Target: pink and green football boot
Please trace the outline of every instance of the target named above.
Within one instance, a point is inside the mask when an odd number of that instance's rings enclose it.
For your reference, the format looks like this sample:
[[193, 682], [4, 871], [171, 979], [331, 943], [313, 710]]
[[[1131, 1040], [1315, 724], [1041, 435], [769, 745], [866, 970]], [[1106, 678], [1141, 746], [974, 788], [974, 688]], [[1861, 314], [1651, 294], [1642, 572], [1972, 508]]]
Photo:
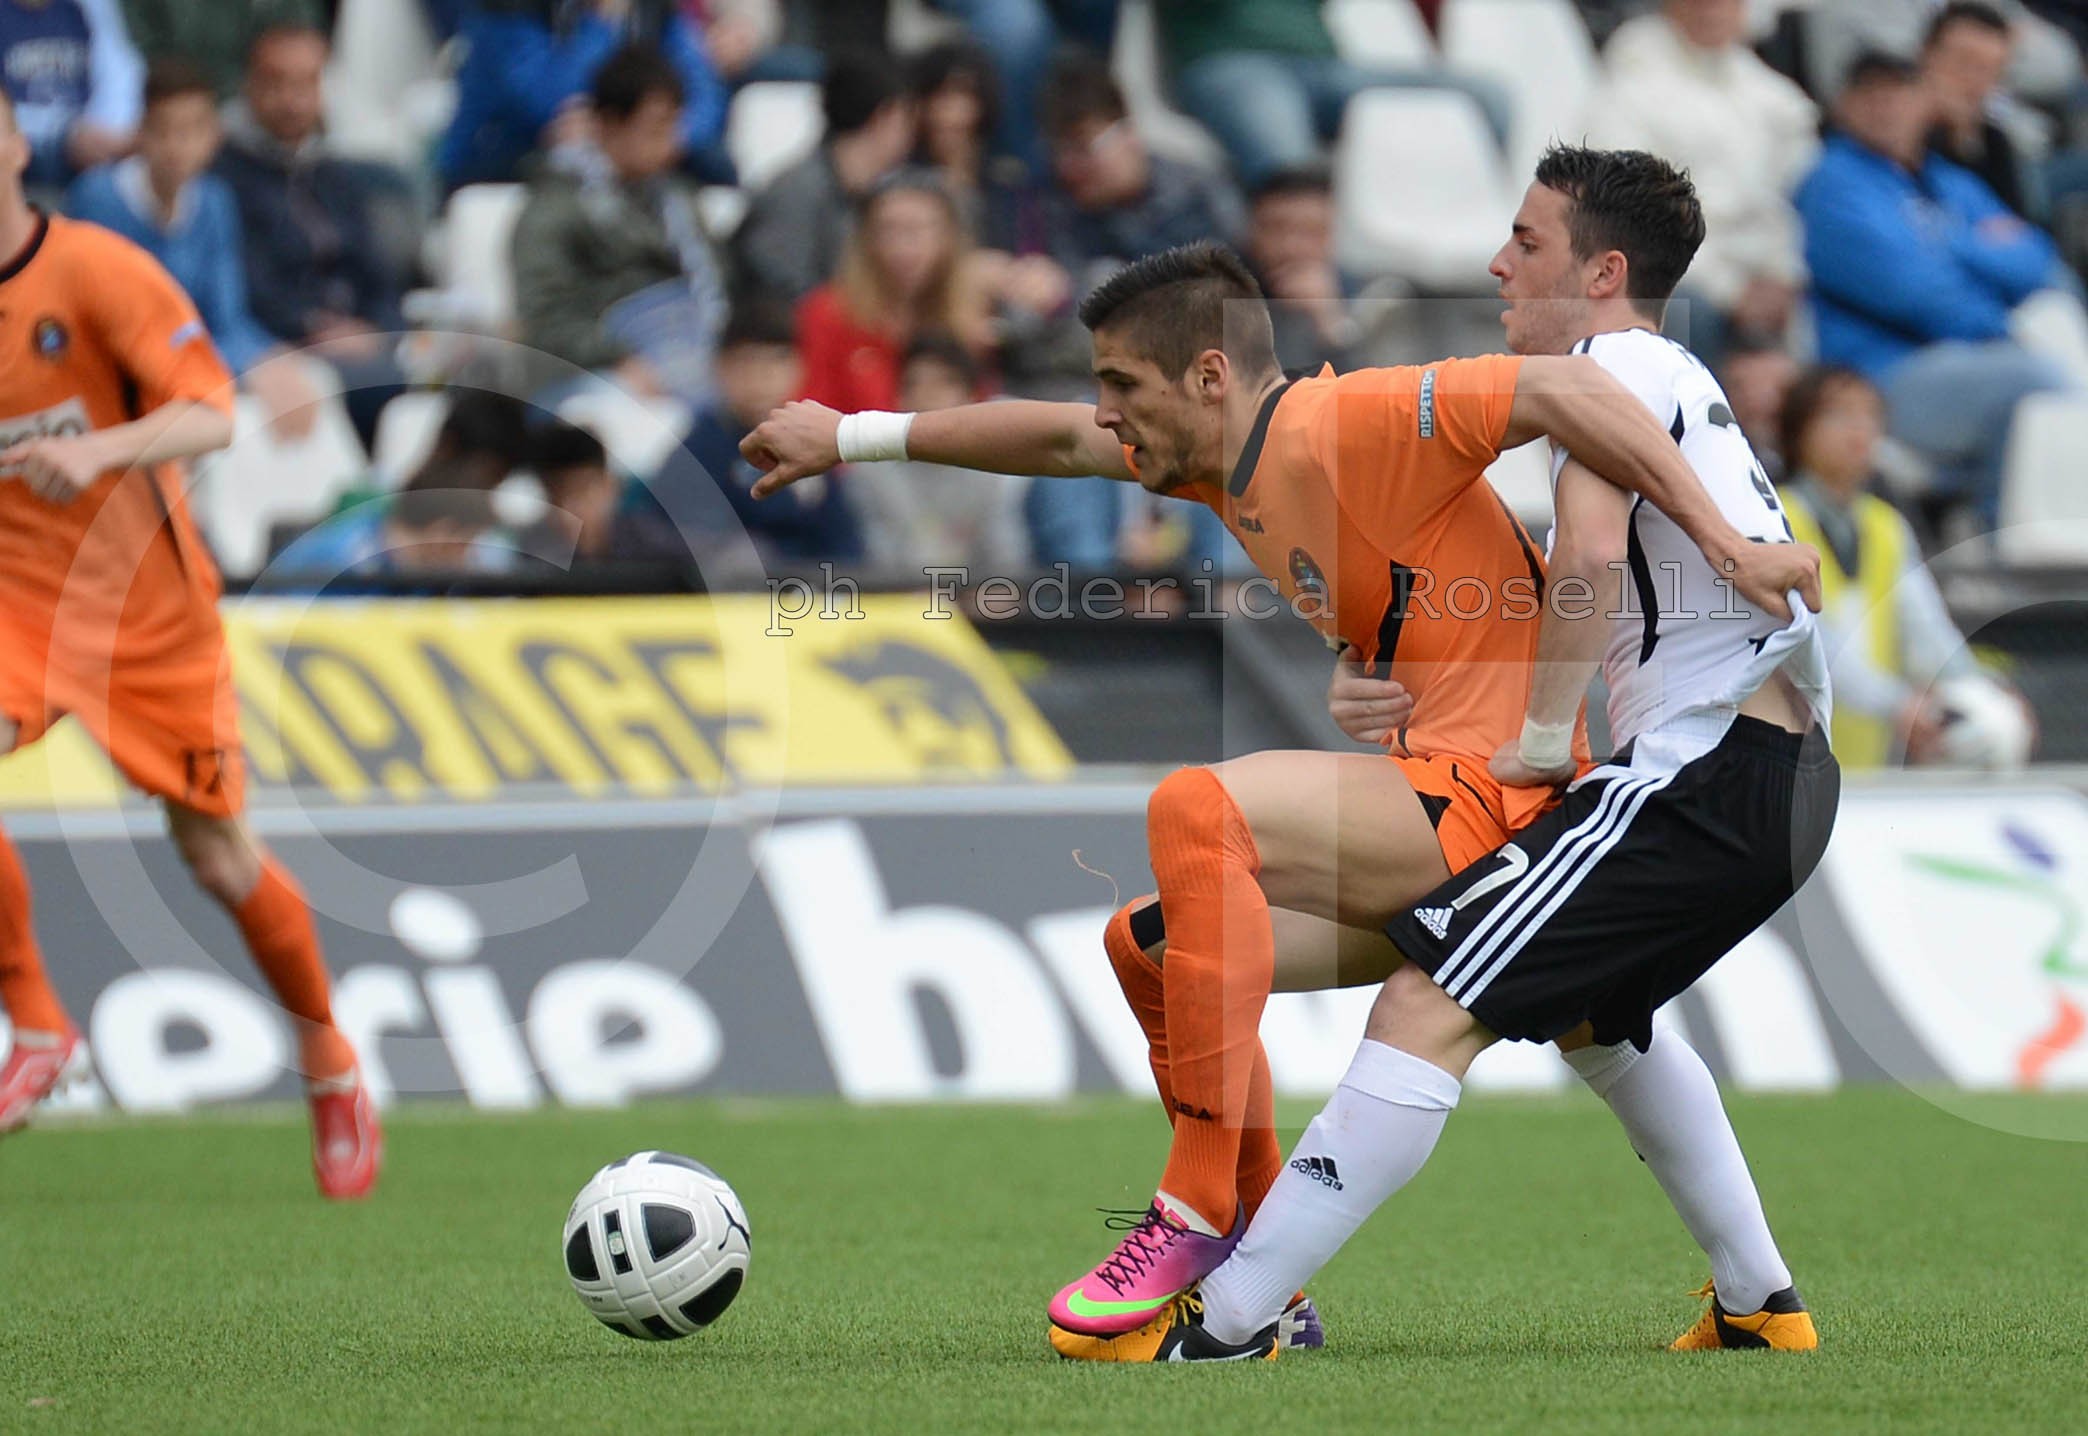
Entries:
[[1246, 1226], [1244, 1209], [1238, 1215], [1229, 1236], [1210, 1237], [1192, 1229], [1181, 1216], [1156, 1201], [1131, 1226], [1111, 1255], [1085, 1276], [1058, 1292], [1047, 1309], [1052, 1325], [1084, 1336], [1113, 1336], [1140, 1328], [1161, 1313], [1172, 1299], [1221, 1265], [1240, 1241]]

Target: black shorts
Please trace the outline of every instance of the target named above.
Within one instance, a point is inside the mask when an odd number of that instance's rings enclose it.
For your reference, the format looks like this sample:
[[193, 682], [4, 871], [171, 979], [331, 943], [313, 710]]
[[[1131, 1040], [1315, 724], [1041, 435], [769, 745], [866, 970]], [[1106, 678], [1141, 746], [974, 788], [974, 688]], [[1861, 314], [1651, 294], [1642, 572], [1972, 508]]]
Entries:
[[1597, 1042], [1649, 1044], [1653, 1011], [1679, 994], [1786, 903], [1818, 865], [1832, 833], [1841, 775], [1820, 730], [1803, 737], [1742, 716], [1711, 751], [1671, 774], [1636, 773], [1618, 765], [1597, 769], [1569, 790], [1561, 804], [1386, 925], [1394, 944], [1490, 1030], [1504, 1038], [1546, 1042], [1592, 1021]]

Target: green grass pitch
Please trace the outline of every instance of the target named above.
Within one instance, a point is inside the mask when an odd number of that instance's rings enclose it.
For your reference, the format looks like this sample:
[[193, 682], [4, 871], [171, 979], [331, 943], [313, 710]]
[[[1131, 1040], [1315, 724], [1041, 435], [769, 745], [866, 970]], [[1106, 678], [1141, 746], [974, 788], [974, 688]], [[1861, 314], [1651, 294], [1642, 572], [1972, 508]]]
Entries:
[[[1733, 1115], [1824, 1339], [1816, 1355], [1666, 1354], [1660, 1347], [1694, 1318], [1703, 1263], [1605, 1112], [1589, 1099], [1473, 1099], [1454, 1119], [1435, 1161], [1315, 1283], [1332, 1341], [1327, 1351], [1247, 1368], [1086, 1367], [1057, 1362], [1043, 1342], [1043, 1301], [1104, 1249], [1095, 1207], [1140, 1205], [1157, 1171], [1161, 1118], [1128, 1100], [1051, 1109], [848, 1110], [833, 1104], [683, 1104], [494, 1118], [438, 1107], [393, 1114], [386, 1183], [367, 1205], [328, 1208], [311, 1193], [297, 1114], [57, 1125], [0, 1144], [0, 1432], [1029, 1432], [1597, 1431], [1615, 1433], [2088, 1430], [2088, 1147], [1997, 1135], [1892, 1089], [1822, 1099], [1735, 1099]], [[569, 1290], [558, 1259], [559, 1225], [572, 1194], [602, 1161], [651, 1145], [696, 1154], [734, 1181], [751, 1211], [755, 1261], [741, 1301], [710, 1332], [674, 1344], [635, 1343], [596, 1325]]]

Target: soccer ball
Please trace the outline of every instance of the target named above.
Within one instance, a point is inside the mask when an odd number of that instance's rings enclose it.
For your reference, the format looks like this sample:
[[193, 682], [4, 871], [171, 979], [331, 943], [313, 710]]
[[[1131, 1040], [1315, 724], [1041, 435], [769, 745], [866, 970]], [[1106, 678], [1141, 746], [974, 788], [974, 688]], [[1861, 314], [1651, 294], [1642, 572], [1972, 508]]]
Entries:
[[566, 1270], [581, 1300], [599, 1321], [624, 1335], [645, 1340], [672, 1340], [689, 1335], [717, 1319], [739, 1294], [750, 1262], [750, 1232], [743, 1206], [729, 1185], [704, 1165], [688, 1157], [657, 1151], [641, 1151], [601, 1168], [577, 1195], [564, 1224], [563, 1253]]

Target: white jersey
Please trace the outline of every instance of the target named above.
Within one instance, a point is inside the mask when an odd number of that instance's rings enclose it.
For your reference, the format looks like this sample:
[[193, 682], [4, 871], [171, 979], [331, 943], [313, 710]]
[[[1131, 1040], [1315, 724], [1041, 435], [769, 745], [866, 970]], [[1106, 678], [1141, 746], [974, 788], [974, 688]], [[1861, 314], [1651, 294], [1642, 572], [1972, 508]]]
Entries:
[[[1815, 615], [1797, 601], [1789, 624], [1753, 609], [1670, 518], [1641, 497], [1633, 499], [1624, 599], [1604, 661], [1610, 729], [1617, 746], [1660, 732], [1673, 741], [1651, 745], [1668, 751], [1670, 762], [1684, 762], [1715, 745], [1744, 701], [1780, 669], [1787, 673], [1824, 729], [1830, 721], [1830, 699], [1824, 650]], [[1651, 331], [1634, 329], [1593, 336], [1572, 351], [1590, 356], [1640, 398], [1675, 439], [1713, 501], [1741, 534], [1763, 542], [1788, 542], [1792, 535], [1773, 487], [1745, 439], [1722, 390], [1702, 361], [1684, 347]], [[1554, 446], [1552, 473], [1555, 486], [1567, 456]], [[1617, 592], [1606, 585], [1600, 599], [1609, 603]]]

